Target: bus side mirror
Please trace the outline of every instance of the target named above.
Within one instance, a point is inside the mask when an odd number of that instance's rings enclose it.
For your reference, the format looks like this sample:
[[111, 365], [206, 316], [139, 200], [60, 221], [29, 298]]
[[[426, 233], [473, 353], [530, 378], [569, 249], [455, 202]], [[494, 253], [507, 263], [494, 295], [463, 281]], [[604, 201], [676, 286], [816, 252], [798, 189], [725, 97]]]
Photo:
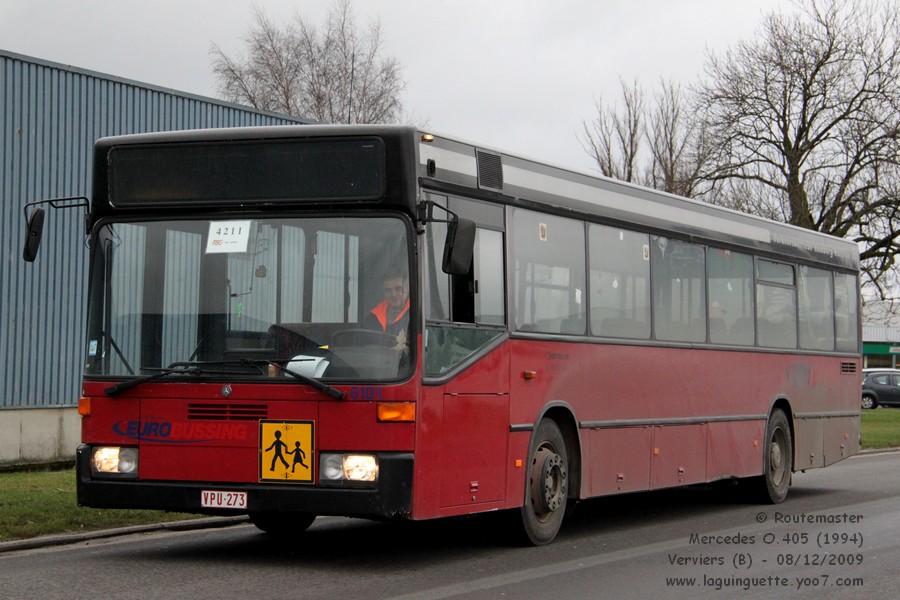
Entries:
[[[26, 221], [26, 236], [23, 253], [23, 259], [28, 262], [34, 262], [41, 243], [45, 214], [45, 210], [41, 205], [49, 204], [52, 208], [82, 208], [89, 209], [89, 202], [86, 197], [80, 196], [78, 197], [65, 197], [33, 201], [25, 204], [22, 211]], [[86, 218], [85, 224], [90, 225]]]
[[442, 270], [446, 273], [452, 275], [467, 275], [471, 266], [473, 257], [476, 228], [474, 221], [459, 218], [449, 222], [445, 244], [442, 265]]
[[27, 220], [27, 226], [25, 243], [23, 253], [23, 259], [28, 262], [34, 262], [41, 243], [45, 214], [45, 209], [41, 208], [36, 208]]

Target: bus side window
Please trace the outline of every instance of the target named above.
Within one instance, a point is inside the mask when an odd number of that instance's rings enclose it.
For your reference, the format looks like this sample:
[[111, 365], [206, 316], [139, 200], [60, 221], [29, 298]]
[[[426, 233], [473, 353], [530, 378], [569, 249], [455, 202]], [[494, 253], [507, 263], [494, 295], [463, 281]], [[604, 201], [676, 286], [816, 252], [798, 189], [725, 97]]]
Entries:
[[[425, 276], [425, 308], [426, 322], [424, 364], [426, 377], [441, 377], [461, 367], [505, 333], [506, 318], [503, 213], [501, 208], [454, 198], [450, 204], [450, 208], [465, 218], [472, 218], [483, 226], [477, 228], [472, 266], [465, 275], [450, 276], [441, 270], [442, 251], [447, 226], [439, 222], [428, 223], [426, 234], [428, 257]], [[429, 198], [440, 203], [443, 198], [430, 193]], [[475, 324], [489, 326], [476, 328]]]
[[502, 207], [481, 202], [454, 197], [449, 197], [428, 192], [425, 196], [428, 200], [478, 224], [476, 231], [472, 266], [467, 274], [452, 276], [444, 273], [441, 266], [443, 250], [447, 232], [447, 225], [439, 220], [429, 222], [426, 230], [427, 266], [424, 279], [426, 300], [425, 307], [426, 319], [431, 320], [494, 325], [502, 325], [506, 323], [504, 256], [504, 213]]
[[516, 208], [513, 212], [511, 232], [511, 244], [513, 256], [510, 260], [513, 303], [516, 330], [552, 334], [584, 335], [586, 328], [586, 318], [583, 294], [585, 287], [585, 228], [583, 223], [572, 219]]
[[[474, 309], [475, 287], [477, 282], [474, 277], [474, 268], [470, 268], [469, 272], [465, 275], [461, 275], [450, 276], [451, 284], [451, 320], [455, 322], [474, 323]], [[476, 262], [473, 255], [473, 263]]]
[[505, 324], [503, 254], [503, 236], [502, 232], [478, 228], [476, 234], [472, 268], [465, 276], [451, 276], [451, 292], [452, 304], [451, 319], [455, 322], [500, 325]]
[[503, 248], [503, 232], [478, 228], [476, 235], [476, 243], [473, 269], [474, 273], [474, 295], [475, 309], [474, 318], [475, 322], [481, 324], [503, 325], [506, 321], [505, 316], [505, 293], [504, 286], [505, 282]]

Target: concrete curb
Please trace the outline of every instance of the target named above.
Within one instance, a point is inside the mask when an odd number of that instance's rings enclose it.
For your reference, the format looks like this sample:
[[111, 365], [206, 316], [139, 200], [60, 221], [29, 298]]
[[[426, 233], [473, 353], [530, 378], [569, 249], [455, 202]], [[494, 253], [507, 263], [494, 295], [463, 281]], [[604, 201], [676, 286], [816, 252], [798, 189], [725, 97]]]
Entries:
[[889, 453], [900, 452], [900, 447], [890, 447], [886, 448], [871, 449], [861, 450], [854, 455], [853, 456], [876, 454]]
[[79, 543], [82, 542], [128, 535], [164, 531], [185, 531], [220, 528], [249, 523], [249, 518], [245, 516], [225, 517], [202, 518], [124, 527], [82, 532], [49, 535], [26, 539], [0, 542], [0, 554], [16, 551]]

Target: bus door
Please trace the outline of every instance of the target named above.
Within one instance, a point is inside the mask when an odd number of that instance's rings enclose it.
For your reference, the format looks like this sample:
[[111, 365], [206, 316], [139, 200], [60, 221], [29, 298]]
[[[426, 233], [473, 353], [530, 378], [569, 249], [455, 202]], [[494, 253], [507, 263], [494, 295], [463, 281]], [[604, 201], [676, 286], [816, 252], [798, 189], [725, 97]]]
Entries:
[[505, 499], [506, 471], [509, 429], [509, 355], [503, 342], [506, 338], [503, 211], [502, 207], [429, 193], [428, 199], [477, 224], [473, 264], [466, 276], [450, 276], [440, 270], [447, 224], [431, 222], [428, 226], [424, 284], [426, 288], [424, 362], [425, 391], [423, 401], [430, 405], [419, 414], [440, 416], [434, 425], [439, 434], [428, 438], [418, 449], [432, 454], [437, 462], [436, 498], [432, 498], [439, 514], [496, 508], [495, 504]]

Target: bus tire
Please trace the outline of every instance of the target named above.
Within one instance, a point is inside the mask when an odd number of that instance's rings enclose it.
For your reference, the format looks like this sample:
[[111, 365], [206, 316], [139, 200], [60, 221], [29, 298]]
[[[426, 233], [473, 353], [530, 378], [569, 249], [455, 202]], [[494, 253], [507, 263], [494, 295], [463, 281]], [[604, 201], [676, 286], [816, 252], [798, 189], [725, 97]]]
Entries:
[[533, 439], [526, 476], [526, 490], [524, 504], [520, 510], [522, 530], [525, 542], [535, 546], [547, 544], [553, 541], [560, 528], [567, 509], [569, 480], [568, 476], [569, 462], [564, 438], [558, 425], [553, 420], [545, 419], [539, 424]]
[[299, 512], [288, 512], [284, 513], [274, 512], [249, 512], [250, 521], [259, 529], [268, 534], [276, 536], [291, 536], [303, 533], [309, 528], [316, 518], [315, 514]]
[[760, 502], [765, 503], [777, 504], [783, 502], [787, 495], [791, 481], [793, 466], [793, 441], [789, 421], [783, 409], [776, 409], [770, 416], [767, 424], [763, 460], [763, 474], [750, 480], [754, 492]]

